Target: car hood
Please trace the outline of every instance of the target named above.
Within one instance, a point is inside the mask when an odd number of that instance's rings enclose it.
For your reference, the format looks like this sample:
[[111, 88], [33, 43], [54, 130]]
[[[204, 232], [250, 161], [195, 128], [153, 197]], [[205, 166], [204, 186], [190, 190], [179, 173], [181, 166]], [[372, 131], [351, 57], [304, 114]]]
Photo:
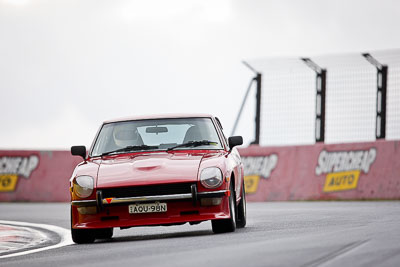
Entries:
[[103, 160], [100, 165], [98, 173], [97, 186], [99, 188], [156, 184], [183, 182], [193, 182], [197, 181], [198, 172], [200, 164], [205, 154], [173, 153], [163, 153], [153, 153], [125, 156], [118, 156]]

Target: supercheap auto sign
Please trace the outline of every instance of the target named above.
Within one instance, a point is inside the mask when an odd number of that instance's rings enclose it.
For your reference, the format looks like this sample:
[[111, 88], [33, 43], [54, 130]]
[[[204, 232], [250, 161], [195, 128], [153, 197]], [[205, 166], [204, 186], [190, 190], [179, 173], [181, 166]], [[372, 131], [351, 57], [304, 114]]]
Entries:
[[22, 177], [28, 179], [33, 171], [38, 167], [39, 163], [39, 158], [35, 154], [30, 156], [8, 156], [0, 157], [0, 192], [10, 192], [15, 191], [18, 179], [18, 177]]
[[260, 178], [269, 179], [273, 170], [275, 169], [278, 163], [278, 155], [273, 153], [265, 156], [259, 156], [251, 157], [253, 156], [242, 157], [242, 161], [244, 166], [244, 173], [245, 187], [246, 193], [252, 194], [257, 192], [260, 180]]
[[367, 150], [347, 151], [339, 151], [331, 152], [324, 150], [321, 151], [318, 158], [318, 164], [315, 170], [315, 174], [318, 176], [322, 174], [326, 174], [325, 183], [323, 189], [324, 192], [332, 192], [348, 190], [357, 188], [358, 183], [361, 173], [368, 174], [371, 166], [374, 162], [377, 156], [376, 148], [371, 148]]
[[69, 201], [69, 180], [75, 166], [83, 160], [76, 157], [72, 157], [70, 151], [66, 151], [56, 150], [52, 151], [48, 150], [0, 150], [0, 202], [21, 201], [48, 201], [52, 202], [59, 201]]
[[249, 195], [248, 201], [272, 201], [333, 199], [400, 199], [400, 141], [379, 140], [372, 142], [346, 143], [342, 144], [328, 144], [318, 143], [310, 145], [267, 147], [253, 145], [239, 150], [244, 166], [244, 176], [246, 191]]

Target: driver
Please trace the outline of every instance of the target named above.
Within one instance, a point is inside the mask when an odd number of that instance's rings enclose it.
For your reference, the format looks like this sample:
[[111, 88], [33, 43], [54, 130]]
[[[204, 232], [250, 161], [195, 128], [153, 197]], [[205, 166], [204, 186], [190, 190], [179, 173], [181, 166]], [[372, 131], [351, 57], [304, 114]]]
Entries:
[[116, 125], [113, 130], [113, 136], [115, 144], [119, 147], [122, 148], [129, 146], [132, 146], [143, 145], [143, 141], [137, 129], [133, 124], [124, 123], [122, 124]]

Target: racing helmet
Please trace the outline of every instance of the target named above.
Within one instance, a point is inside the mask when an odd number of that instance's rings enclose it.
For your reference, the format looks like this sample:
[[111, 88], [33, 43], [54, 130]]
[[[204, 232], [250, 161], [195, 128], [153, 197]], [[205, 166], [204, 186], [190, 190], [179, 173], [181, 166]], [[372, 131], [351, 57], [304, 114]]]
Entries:
[[113, 130], [113, 136], [115, 144], [119, 147], [123, 148], [129, 146], [136, 145], [140, 145], [140, 136], [137, 129], [133, 124], [129, 123], [123, 123], [116, 125]]

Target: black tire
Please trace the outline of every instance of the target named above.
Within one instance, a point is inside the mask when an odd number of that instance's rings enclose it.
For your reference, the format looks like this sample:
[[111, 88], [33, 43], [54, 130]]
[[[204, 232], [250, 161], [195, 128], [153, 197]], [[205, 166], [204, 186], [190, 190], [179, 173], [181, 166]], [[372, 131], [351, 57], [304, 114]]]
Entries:
[[113, 235], [113, 228], [105, 228], [103, 229], [98, 229], [97, 228], [96, 233], [95, 235], [96, 239], [111, 239]]
[[72, 226], [72, 206], [71, 208], [70, 216], [71, 226], [71, 235], [73, 242], [77, 243], [78, 244], [93, 243], [95, 239], [95, 231], [91, 229], [73, 229]]
[[238, 205], [237, 212], [237, 216], [236, 227], [239, 228], [244, 228], [246, 224], [247, 209], [246, 205], [245, 186], [243, 181], [242, 186], [242, 197]]
[[71, 228], [71, 232], [72, 240], [76, 243], [78, 244], [93, 243], [95, 239], [95, 231], [91, 229], [75, 229]]
[[229, 199], [229, 208], [231, 217], [228, 219], [226, 219], [212, 220], [212, 229], [214, 233], [219, 233], [234, 232], [236, 228], [236, 199], [232, 184], [231, 183], [230, 188], [231, 193]]

